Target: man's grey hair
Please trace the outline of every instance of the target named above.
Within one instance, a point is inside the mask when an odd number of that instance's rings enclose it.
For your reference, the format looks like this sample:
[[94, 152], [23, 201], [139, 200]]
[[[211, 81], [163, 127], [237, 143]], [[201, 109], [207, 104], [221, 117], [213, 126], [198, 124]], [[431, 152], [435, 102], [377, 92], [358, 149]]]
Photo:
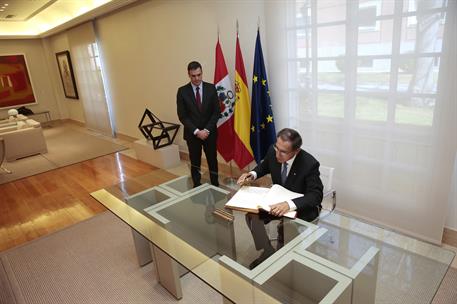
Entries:
[[302, 139], [300, 135], [296, 130], [289, 128], [284, 128], [278, 132], [276, 138], [280, 138], [284, 141], [292, 142], [291, 143], [293, 151], [294, 150], [296, 150], [300, 148], [302, 144]]

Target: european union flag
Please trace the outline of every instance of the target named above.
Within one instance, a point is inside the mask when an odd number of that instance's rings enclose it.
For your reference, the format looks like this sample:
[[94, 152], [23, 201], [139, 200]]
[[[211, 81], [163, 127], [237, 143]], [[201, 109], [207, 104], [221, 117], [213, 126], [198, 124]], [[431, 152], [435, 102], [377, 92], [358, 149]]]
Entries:
[[256, 162], [259, 163], [265, 156], [268, 149], [276, 140], [276, 134], [270, 96], [264, 62], [259, 32], [258, 30], [256, 40], [254, 65], [252, 91], [251, 122], [250, 142]]

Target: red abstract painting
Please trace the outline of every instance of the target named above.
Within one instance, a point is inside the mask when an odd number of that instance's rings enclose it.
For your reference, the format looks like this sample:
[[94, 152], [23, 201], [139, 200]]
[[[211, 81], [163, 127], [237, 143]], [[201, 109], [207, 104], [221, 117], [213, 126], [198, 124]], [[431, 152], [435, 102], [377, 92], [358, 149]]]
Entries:
[[36, 103], [30, 79], [28, 72], [24, 55], [0, 55], [0, 108], [21, 106], [27, 104]]

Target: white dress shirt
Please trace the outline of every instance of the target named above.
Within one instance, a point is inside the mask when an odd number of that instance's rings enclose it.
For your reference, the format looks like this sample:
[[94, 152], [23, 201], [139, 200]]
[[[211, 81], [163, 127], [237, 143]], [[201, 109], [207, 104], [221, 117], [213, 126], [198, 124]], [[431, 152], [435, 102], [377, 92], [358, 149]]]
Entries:
[[[291, 168], [296, 157], [296, 155], [295, 154], [292, 158], [287, 161], [287, 175], [288, 177]], [[297, 208], [293, 201], [292, 200], [288, 200], [287, 202], [289, 205], [289, 210], [291, 211], [295, 211]], [[256, 178], [257, 180], [257, 175], [255, 171], [250, 171], [249, 173], [253, 175], [255, 181]], [[282, 172], [283, 165], [282, 163], [281, 166], [281, 170]]]

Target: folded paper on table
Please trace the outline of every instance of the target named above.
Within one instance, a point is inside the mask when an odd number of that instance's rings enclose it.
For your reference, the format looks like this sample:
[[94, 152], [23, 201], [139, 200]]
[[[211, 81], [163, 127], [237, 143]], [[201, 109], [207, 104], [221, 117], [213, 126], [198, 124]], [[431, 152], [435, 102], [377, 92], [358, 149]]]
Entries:
[[[258, 213], [259, 208], [269, 212], [271, 210], [270, 205], [294, 199], [303, 196], [303, 194], [293, 192], [275, 183], [271, 188], [256, 187], [244, 186], [227, 202], [225, 206], [231, 209], [254, 213]], [[296, 215], [296, 211], [290, 211], [283, 215], [294, 219]]]

